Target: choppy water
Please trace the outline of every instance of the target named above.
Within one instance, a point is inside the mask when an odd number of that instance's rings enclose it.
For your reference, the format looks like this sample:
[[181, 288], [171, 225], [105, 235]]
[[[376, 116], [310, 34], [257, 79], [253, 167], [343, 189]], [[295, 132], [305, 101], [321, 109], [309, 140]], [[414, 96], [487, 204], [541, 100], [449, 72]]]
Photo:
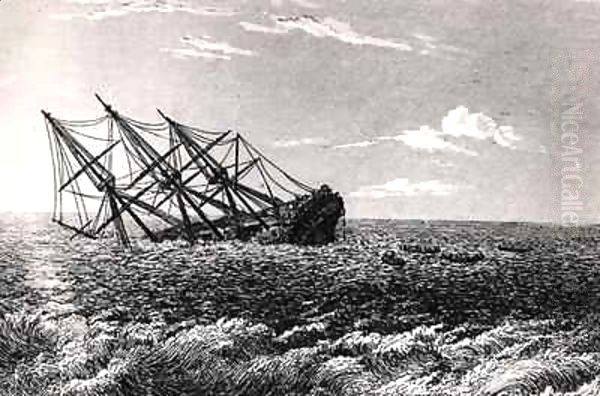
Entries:
[[[599, 256], [600, 228], [593, 227], [577, 230], [531, 224], [398, 221], [350, 221], [347, 240], [325, 247], [263, 246], [252, 243], [226, 242], [188, 247], [185, 243], [169, 242], [155, 244], [137, 240], [134, 251], [124, 252], [111, 240], [71, 239], [72, 233], [50, 223], [48, 215], [1, 215], [0, 220], [0, 299], [6, 311], [26, 306], [34, 306], [57, 312], [81, 309], [87, 312], [119, 307], [151, 315], [158, 312], [171, 322], [201, 316], [212, 319], [227, 315], [250, 315], [273, 324], [297, 320], [295, 316], [366, 303], [380, 293], [415, 300], [410, 309], [419, 314], [450, 309], [448, 301], [457, 300], [461, 310], [467, 309], [469, 300], [477, 302], [487, 293], [492, 293], [484, 309], [505, 314], [513, 305], [529, 312], [527, 305], [538, 304], [537, 313], [551, 308], [546, 302], [555, 292], [566, 306], [587, 305], [586, 293], [593, 295], [600, 281], [600, 268], [596, 263]], [[381, 253], [409, 242], [439, 244], [443, 250], [460, 249], [482, 251], [486, 259], [472, 265], [461, 265], [445, 261], [437, 254], [403, 253], [407, 265], [401, 269], [381, 265]], [[519, 253], [499, 250], [498, 243], [514, 241], [528, 245], [528, 251]], [[378, 309], [394, 312], [398, 310], [393, 299]]]
[[[316, 394], [313, 389], [329, 389], [328, 394], [376, 395], [405, 393], [463, 395], [492, 394], [524, 384], [538, 393], [548, 384], [567, 382], [570, 391], [589, 382], [590, 394], [597, 394], [598, 352], [598, 311], [600, 303], [599, 229], [591, 227], [578, 231], [528, 224], [373, 221], [351, 222], [346, 241], [323, 247], [264, 246], [254, 243], [224, 242], [187, 247], [185, 243], [154, 244], [136, 240], [134, 251], [123, 252], [112, 242], [70, 238], [70, 233], [50, 224], [46, 216], [0, 216], [0, 310], [16, 310], [28, 304], [60, 316], [39, 323], [30, 315], [7, 315], [3, 326], [2, 361], [12, 362], [9, 370], [0, 370], [0, 394], [40, 395], [40, 389], [53, 389], [54, 395], [126, 394], [133, 380], [135, 388], [152, 390], [153, 394], [182, 394], [182, 377], [203, 391], [188, 394], [258, 395], [271, 394]], [[528, 317], [560, 311], [585, 313], [587, 322], [566, 330], [563, 322], [518, 320], [490, 327], [488, 317], [508, 314], [515, 308]], [[481, 260], [466, 263], [454, 260], [445, 251], [481, 252]], [[41, 335], [46, 325], [58, 330], [59, 339], [22, 336], [23, 327]], [[394, 250], [405, 262], [391, 265], [381, 261], [383, 251]], [[550, 376], [540, 375], [539, 363], [530, 359], [533, 353], [543, 357]], [[29, 342], [32, 354], [10, 354]], [[157, 366], [164, 375], [159, 383], [154, 381]], [[195, 373], [182, 375], [181, 366]], [[315, 372], [309, 382], [303, 376]]]
[[[134, 251], [121, 251], [113, 242], [71, 238], [71, 233], [49, 223], [47, 215], [9, 216], [0, 216], [0, 314], [28, 306], [51, 314], [39, 323], [36, 315], [4, 315], [1, 362], [11, 362], [8, 370], [0, 370], [0, 394], [40, 395], [40, 389], [53, 389], [54, 395], [123, 394], [132, 386], [159, 394], [181, 394], [182, 377], [203, 391], [185, 394], [292, 394], [280, 389], [293, 389], [299, 395], [312, 395], [315, 388], [331, 390], [327, 394], [377, 395], [405, 393], [463, 395], [500, 393], [503, 389], [527, 388], [537, 395], [548, 383], [572, 390], [583, 384], [581, 395], [598, 394], [598, 313], [600, 309], [600, 229], [593, 227], [577, 230], [527, 224], [378, 221], [350, 222], [347, 240], [323, 247], [270, 246], [232, 241], [189, 246], [178, 242], [152, 243], [135, 240]], [[558, 313], [580, 313], [570, 321], [538, 320]], [[382, 252], [393, 250], [403, 261], [390, 264], [382, 260]], [[454, 260], [465, 252], [478, 253], [476, 261]], [[500, 323], [494, 320], [517, 312], [518, 319]], [[43, 335], [47, 326], [58, 331], [59, 339]], [[164, 375], [158, 385], [154, 380], [157, 366]], [[11, 352], [30, 345], [30, 354]], [[548, 369], [543, 376], [536, 355]], [[23, 328], [38, 336], [23, 338]], [[303, 377], [306, 372], [315, 374], [309, 382]], [[181, 375], [181, 366], [195, 373]]]

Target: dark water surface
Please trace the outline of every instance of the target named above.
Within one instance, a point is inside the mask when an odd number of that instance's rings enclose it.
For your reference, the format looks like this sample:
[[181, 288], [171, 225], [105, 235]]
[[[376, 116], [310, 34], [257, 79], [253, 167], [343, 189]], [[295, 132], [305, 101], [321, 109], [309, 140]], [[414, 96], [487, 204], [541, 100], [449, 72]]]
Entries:
[[[406, 320], [409, 328], [420, 322], [456, 321], [488, 315], [491, 319], [514, 313], [525, 317], [594, 310], [599, 307], [600, 269], [598, 262], [600, 231], [597, 227], [572, 229], [534, 224], [371, 220], [350, 221], [346, 241], [322, 247], [270, 246], [232, 241], [188, 246], [182, 242], [151, 243], [137, 240], [133, 251], [123, 251], [111, 240], [98, 241], [71, 237], [71, 233], [51, 224], [46, 215], [3, 215], [0, 219], [0, 262], [2, 307], [9, 311], [32, 305], [50, 311], [76, 310], [83, 315], [104, 314], [120, 320], [163, 320], [170, 323], [193, 319], [215, 320], [220, 317], [251, 317], [281, 330], [321, 315], [335, 313], [342, 327], [351, 327], [358, 323], [384, 331], [391, 320], [396, 328], [400, 320]], [[406, 262], [402, 265], [383, 264], [380, 257], [387, 250], [394, 250]], [[472, 263], [462, 262], [448, 252], [482, 254], [482, 259]], [[436, 246], [442, 251], [420, 252], [412, 246]]]

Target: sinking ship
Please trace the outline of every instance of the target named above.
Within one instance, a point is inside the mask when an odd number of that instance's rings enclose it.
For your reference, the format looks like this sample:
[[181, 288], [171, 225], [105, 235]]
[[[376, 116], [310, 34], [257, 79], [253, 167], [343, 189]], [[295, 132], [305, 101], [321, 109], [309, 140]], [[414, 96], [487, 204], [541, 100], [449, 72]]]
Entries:
[[339, 224], [344, 218], [344, 200], [326, 184], [315, 189], [293, 177], [264, 155], [241, 134], [233, 131], [209, 131], [179, 123], [158, 110], [163, 122], [151, 123], [138, 121], [121, 114], [96, 95], [106, 114], [94, 120], [70, 121], [57, 118], [42, 110], [47, 129], [54, 174], [54, 200], [53, 221], [78, 236], [93, 238], [116, 237], [123, 246], [131, 247], [131, 238], [138, 236], [157, 242], [182, 238], [194, 244], [197, 240], [258, 239], [265, 242], [310, 245], [324, 244], [335, 241]]

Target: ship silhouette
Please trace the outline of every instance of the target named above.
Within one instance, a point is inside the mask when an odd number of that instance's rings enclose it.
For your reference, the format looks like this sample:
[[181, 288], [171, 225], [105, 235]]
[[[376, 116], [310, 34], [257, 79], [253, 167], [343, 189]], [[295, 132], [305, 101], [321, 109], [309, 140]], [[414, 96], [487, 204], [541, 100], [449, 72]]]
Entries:
[[308, 245], [329, 243], [335, 240], [338, 223], [345, 213], [343, 198], [326, 184], [315, 189], [293, 177], [265, 156], [241, 134], [232, 131], [216, 132], [188, 126], [173, 120], [158, 110], [162, 123], [141, 122], [120, 114], [96, 95], [106, 112], [105, 116], [93, 120], [71, 121], [59, 119], [42, 110], [46, 124], [54, 172], [54, 202], [53, 221], [80, 236], [91, 238], [116, 237], [122, 246], [130, 247], [132, 235], [140, 234], [155, 242], [181, 238], [193, 243], [198, 240], [248, 239], [254, 237], [266, 242], [282, 242]]

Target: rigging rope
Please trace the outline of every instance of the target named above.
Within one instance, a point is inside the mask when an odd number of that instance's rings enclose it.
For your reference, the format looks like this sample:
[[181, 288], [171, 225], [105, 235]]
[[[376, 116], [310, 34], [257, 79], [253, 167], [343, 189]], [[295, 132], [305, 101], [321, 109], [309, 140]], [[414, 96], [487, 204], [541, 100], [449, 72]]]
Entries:
[[278, 182], [270, 173], [265, 166], [263, 162], [263, 158], [259, 158], [259, 169], [262, 169], [268, 178], [277, 186], [284, 191], [290, 194], [295, 197], [299, 197], [301, 195], [296, 192], [290, 190]]
[[68, 131], [73, 134], [79, 135], [83, 137], [99, 141], [107, 142], [111, 140], [105, 138], [101, 138], [89, 135], [75, 130], [70, 128], [64, 128]]
[[[64, 149], [61, 142], [60, 146], [59, 144], [60, 149], [61, 157], [64, 169], [62, 170], [66, 169], [66, 173], [69, 178], [74, 174], [73, 168], [69, 158]], [[82, 218], [81, 213], [81, 209], [76, 195], [74, 200], [76, 207], [79, 220], [81, 227], [85, 223]], [[73, 184], [78, 191], [80, 192], [78, 181], [74, 180]], [[63, 192], [60, 190], [61, 200], [62, 198]], [[85, 207], [83, 204], [83, 208], [85, 211]], [[86, 220], [87, 222], [87, 215]]]
[[[125, 152], [128, 163], [130, 174], [133, 173], [131, 162], [131, 158], [140, 168], [145, 169], [149, 166], [144, 160], [140, 152], [130, 140], [129, 136], [123, 133], [122, 127], [117, 122], [117, 129], [121, 138]], [[151, 176], [156, 177], [152, 171]], [[131, 145], [131, 148], [128, 146]]]
[[[290, 190], [278, 182], [264, 166], [263, 159], [269, 161], [266, 157], [252, 146], [242, 137], [240, 135], [240, 139], [244, 147], [248, 154], [254, 159], [254, 157], [250, 148], [252, 148], [255, 153], [259, 158], [258, 160], [259, 164], [258, 163], [259, 171], [262, 164], [262, 169], [269, 179], [282, 190], [287, 192], [296, 198], [298, 195], [298, 193], [290, 191]], [[300, 182], [296, 183], [292, 181], [290, 176], [286, 173], [275, 166], [284, 176], [299, 188], [303, 189]]]
[[104, 213], [106, 211], [105, 210], [104, 206], [106, 202], [107, 194], [102, 195], [102, 200], [99, 208], [92, 225], [92, 229], [95, 230], [98, 226], [100, 219]]
[[67, 120], [55, 119], [57, 118], [54, 119], [62, 124], [62, 125], [76, 127], [88, 127], [95, 126], [100, 124], [108, 118], [108, 116], [104, 116], [99, 118], [90, 120]]
[[241, 140], [247, 148], [250, 147], [257, 155], [263, 159], [270, 165], [278, 171], [291, 182], [296, 185], [300, 188], [308, 192], [315, 190], [307, 185], [301, 182], [293, 177], [278, 166], [272, 161], [263, 154], [251, 144], [244, 138], [240, 135]]
[[52, 165], [53, 169], [53, 182], [54, 186], [53, 199], [53, 210], [52, 219], [56, 219], [57, 203], [57, 193], [58, 189], [57, 182], [57, 171], [54, 150], [49, 123], [47, 119], [45, 119], [45, 123], [48, 136], [49, 149], [50, 149]]
[[190, 130], [186, 130], [186, 128], [179, 128], [182, 129], [193, 138], [203, 143], [207, 143], [208, 144], [214, 141], [216, 139], [206, 137], [194, 132]]
[[[113, 171], [112, 169], [113, 165], [113, 155], [112, 151], [110, 152], [109, 152], [106, 158], [105, 165], [105, 167], [112, 175]], [[107, 149], [112, 145], [114, 138], [114, 131], [112, 127], [112, 120], [109, 120], [108, 124], [108, 139], [109, 141], [107, 145]]]
[[[64, 184], [65, 180], [64, 169], [64, 165], [60, 160], [59, 156], [57, 154], [57, 158], [59, 173], [59, 185], [61, 186]], [[63, 195], [59, 192], [58, 191], [59, 199], [59, 220], [62, 221], [63, 219]], [[62, 156], [63, 155], [59, 152], [60, 148], [59, 145], [59, 141], [60, 140], [56, 139], [55, 144], [55, 148], [58, 154]]]
[[133, 176], [138, 174], [142, 172], [143, 170], [144, 169], [139, 169], [135, 171], [132, 171], [132, 173], [128, 173], [126, 174], [115, 178], [116, 181], [121, 181], [127, 178], [130, 178], [130, 184], [133, 180]]
[[[171, 212], [175, 204], [172, 199], [172, 191], [160, 182], [174, 169], [181, 170], [181, 153], [176, 150], [172, 165], [168, 158], [158, 158], [156, 150], [151, 143], [158, 142], [142, 134], [148, 134], [169, 141], [173, 147], [172, 136], [163, 133], [174, 125], [179, 127], [200, 145], [210, 145], [223, 147], [214, 156], [222, 157], [219, 162], [206, 152], [209, 158], [208, 167], [220, 167], [216, 170], [225, 172], [235, 165], [227, 165], [234, 147], [232, 143], [241, 141], [247, 154], [251, 157], [251, 161], [240, 161], [236, 158], [237, 167], [252, 163], [236, 175], [236, 182], [246, 179], [250, 174], [257, 175], [251, 170], [256, 166], [259, 172], [264, 186], [255, 192], [257, 196], [249, 195], [240, 191], [235, 192], [239, 200], [248, 199], [254, 208], [249, 210], [261, 209], [265, 216], [272, 216], [269, 211], [276, 210], [276, 197], [270, 189], [273, 185], [297, 198], [302, 194], [292, 190], [315, 191], [311, 187], [288, 174], [241, 136], [228, 139], [223, 135], [230, 132], [210, 131], [173, 122], [150, 123], [116, 115], [115, 118], [107, 116], [91, 120], [70, 121], [60, 120], [67, 133], [112, 144], [115, 125], [122, 142], [129, 173], [114, 179], [116, 188], [123, 188], [122, 192], [148, 188], [153, 197], [146, 197], [143, 204], [156, 207], [157, 200], [165, 198], [168, 203], [167, 213]], [[61, 220], [63, 216], [63, 192], [72, 194], [75, 204], [82, 233], [93, 221], [92, 232], [94, 232], [103, 214], [107, 219], [110, 211], [107, 195], [95, 195], [83, 193], [80, 182], [75, 180], [70, 190], [60, 191], [65, 179], [70, 179], [80, 162], [86, 162], [86, 151], [70, 147], [69, 141], [64, 142], [55, 134], [52, 139], [52, 126], [46, 119], [46, 126], [52, 158], [53, 176], [55, 189], [54, 194], [53, 218], [57, 217], [57, 209]], [[215, 193], [215, 201], [220, 201], [225, 205], [227, 183], [218, 185], [197, 183], [185, 186], [204, 191], [204, 195]], [[99, 137], [74, 129], [97, 126], [108, 120], [108, 138]], [[147, 169], [149, 178], [144, 178], [133, 188], [127, 189], [128, 186], [117, 186], [116, 181], [129, 179], [130, 186], [135, 177]], [[85, 198], [101, 200], [98, 211], [90, 221]], [[113, 152], [103, 162], [112, 177]], [[142, 208], [129, 204], [128, 209], [135, 213], [147, 213]], [[201, 172], [205, 167], [195, 165], [188, 170], [199, 168]], [[150, 168], [156, 166], [156, 161], [160, 161], [158, 171]], [[262, 192], [258, 192], [267, 188], [268, 196]]]
[[[266, 188], [272, 205], [276, 204], [275, 203], [274, 195], [273, 194], [270, 186], [267, 180], [266, 179], [264, 174], [260, 167], [260, 164], [257, 162], [260, 162], [261, 158], [256, 159], [255, 157], [242, 140], [242, 144], [247, 153], [255, 164], [256, 164], [260, 174], [262, 180], [264, 185]], [[238, 135], [237, 139], [239, 140], [240, 136]]]
[[168, 140], [169, 138], [153, 131], [148, 129], [143, 129], [145, 128], [137, 127], [140, 129], [145, 133], [146, 133], [164, 140]]
[[223, 164], [227, 158], [228, 158], [231, 153], [234, 146], [232, 145], [230, 145], [224, 156], [222, 158], [219, 163], [219, 166], [223, 168]]
[[138, 125], [147, 127], [152, 128], [157, 128], [164, 129], [168, 128], [168, 123], [164, 122], [164, 121], [160, 123], [153, 123], [145, 122], [133, 119], [129, 117], [121, 115], [121, 119], [122, 118], [134, 124], [138, 124]]
[[[130, 183], [134, 182], [133, 181], [133, 170], [131, 162], [131, 159], [128, 153], [128, 150], [126, 142], [121, 133], [120, 128], [119, 129], [117, 125], [117, 131], [121, 137], [124, 149], [126, 160], [128, 167], [130, 178]], [[114, 120], [111, 118], [109, 122], [110, 134], [113, 135], [114, 133]]]
[[99, 195], [95, 195], [83, 193], [72, 190], [68, 190], [64, 191], [67, 193], [71, 193], [71, 194], [86, 198], [98, 200], [103, 199], [104, 196]]
[[194, 131], [198, 133], [212, 135], [221, 135], [226, 132], [220, 131], [211, 131], [195, 127], [193, 127], [182, 124], [176, 122], [176, 124], [180, 127]]

